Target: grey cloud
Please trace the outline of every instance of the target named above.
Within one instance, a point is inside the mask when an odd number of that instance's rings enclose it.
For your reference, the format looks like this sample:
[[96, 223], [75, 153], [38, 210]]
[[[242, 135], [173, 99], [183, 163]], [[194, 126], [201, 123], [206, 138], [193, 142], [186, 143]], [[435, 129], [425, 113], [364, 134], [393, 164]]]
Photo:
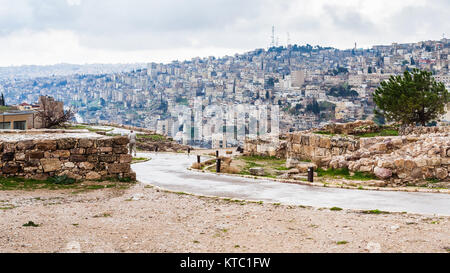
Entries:
[[441, 36], [443, 32], [450, 31], [450, 2], [446, 1], [433, 1], [435, 4], [430, 3], [422, 7], [406, 7], [392, 17], [389, 23], [393, 36], [399, 33], [405, 38], [412, 42], [416, 39], [423, 39], [424, 34], [435, 37], [435, 39]]
[[191, 47], [253, 48], [266, 46], [270, 43], [271, 26], [275, 24], [280, 43], [285, 44], [286, 32], [290, 32], [292, 42], [296, 42], [295, 37], [305, 42], [319, 43], [326, 42], [330, 45], [347, 44], [343, 39], [353, 38], [367, 41], [376, 37], [386, 36], [390, 39], [400, 39], [414, 36], [409, 34], [416, 28], [426, 32], [433, 33], [449, 28], [450, 0], [432, 0], [423, 8], [407, 7], [400, 13], [389, 19], [389, 29], [383, 29], [387, 22], [371, 21], [359, 13], [358, 6], [348, 7], [340, 4], [332, 5], [321, 5], [320, 12], [312, 7], [315, 1], [291, 0], [81, 0], [81, 4], [72, 6], [65, 0], [0, 0], [0, 36], [6, 36], [13, 32], [26, 29], [33, 31], [56, 30], [68, 30], [76, 33], [83, 47], [124, 51], [135, 50], [168, 49]]
[[325, 14], [330, 17], [334, 25], [342, 31], [349, 32], [357, 32], [361, 34], [370, 35], [375, 35], [377, 31], [376, 27], [373, 23], [366, 19], [354, 8], [349, 9], [336, 6], [326, 5], [324, 8]]

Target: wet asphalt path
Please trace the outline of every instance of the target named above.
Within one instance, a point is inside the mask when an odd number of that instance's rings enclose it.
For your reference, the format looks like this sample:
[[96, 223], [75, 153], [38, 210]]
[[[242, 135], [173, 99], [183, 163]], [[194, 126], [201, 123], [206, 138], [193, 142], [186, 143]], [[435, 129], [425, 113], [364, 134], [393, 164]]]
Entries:
[[268, 180], [252, 179], [245, 178], [194, 172], [186, 169], [197, 159], [195, 155], [161, 153], [138, 153], [138, 157], [143, 156], [152, 157], [150, 161], [142, 163], [133, 164], [132, 169], [137, 173], [137, 180], [143, 183], [158, 186], [164, 189], [202, 195], [286, 204], [291, 205], [301, 205], [319, 207], [338, 207], [346, 209], [362, 209], [366, 210], [377, 209], [386, 211], [444, 215], [450, 216], [450, 194], [397, 192], [341, 189], [282, 183]]

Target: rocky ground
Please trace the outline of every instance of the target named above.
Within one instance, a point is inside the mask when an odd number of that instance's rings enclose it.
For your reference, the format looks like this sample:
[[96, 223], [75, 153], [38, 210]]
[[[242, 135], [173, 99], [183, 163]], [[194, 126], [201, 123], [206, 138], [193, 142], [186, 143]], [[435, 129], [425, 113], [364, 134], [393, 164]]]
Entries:
[[[450, 252], [450, 218], [424, 215], [392, 213], [370, 214], [354, 211], [338, 210], [236, 201], [225, 199], [192, 196], [182, 193], [172, 193], [140, 184], [127, 189], [103, 189], [73, 194], [71, 190], [0, 191], [0, 252]], [[31, 221], [39, 226], [22, 226]]]

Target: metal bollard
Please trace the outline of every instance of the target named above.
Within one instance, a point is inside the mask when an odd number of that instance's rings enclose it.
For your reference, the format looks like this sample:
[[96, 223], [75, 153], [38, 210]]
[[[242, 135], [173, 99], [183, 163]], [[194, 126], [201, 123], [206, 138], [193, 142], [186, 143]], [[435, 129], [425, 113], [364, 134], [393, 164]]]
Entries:
[[200, 156], [201, 155], [197, 155], [197, 163], [201, 164], [199, 163], [201, 163]]
[[219, 173], [220, 173], [221, 161], [221, 159], [219, 158], [217, 159], [216, 160], [216, 172]]
[[314, 172], [314, 168], [312, 167], [308, 167], [308, 182], [313, 182]]
[[219, 157], [219, 152], [220, 151], [216, 150], [216, 157]]

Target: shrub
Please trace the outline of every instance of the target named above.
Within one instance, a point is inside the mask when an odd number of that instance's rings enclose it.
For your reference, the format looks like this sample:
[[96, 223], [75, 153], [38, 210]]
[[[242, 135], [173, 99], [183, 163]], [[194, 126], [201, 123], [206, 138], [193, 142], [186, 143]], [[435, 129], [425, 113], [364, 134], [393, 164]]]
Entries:
[[48, 178], [48, 182], [53, 184], [64, 185], [68, 185], [73, 184], [77, 181], [75, 179], [71, 178], [70, 178], [66, 175], [62, 175], [64, 176], [57, 176]]

